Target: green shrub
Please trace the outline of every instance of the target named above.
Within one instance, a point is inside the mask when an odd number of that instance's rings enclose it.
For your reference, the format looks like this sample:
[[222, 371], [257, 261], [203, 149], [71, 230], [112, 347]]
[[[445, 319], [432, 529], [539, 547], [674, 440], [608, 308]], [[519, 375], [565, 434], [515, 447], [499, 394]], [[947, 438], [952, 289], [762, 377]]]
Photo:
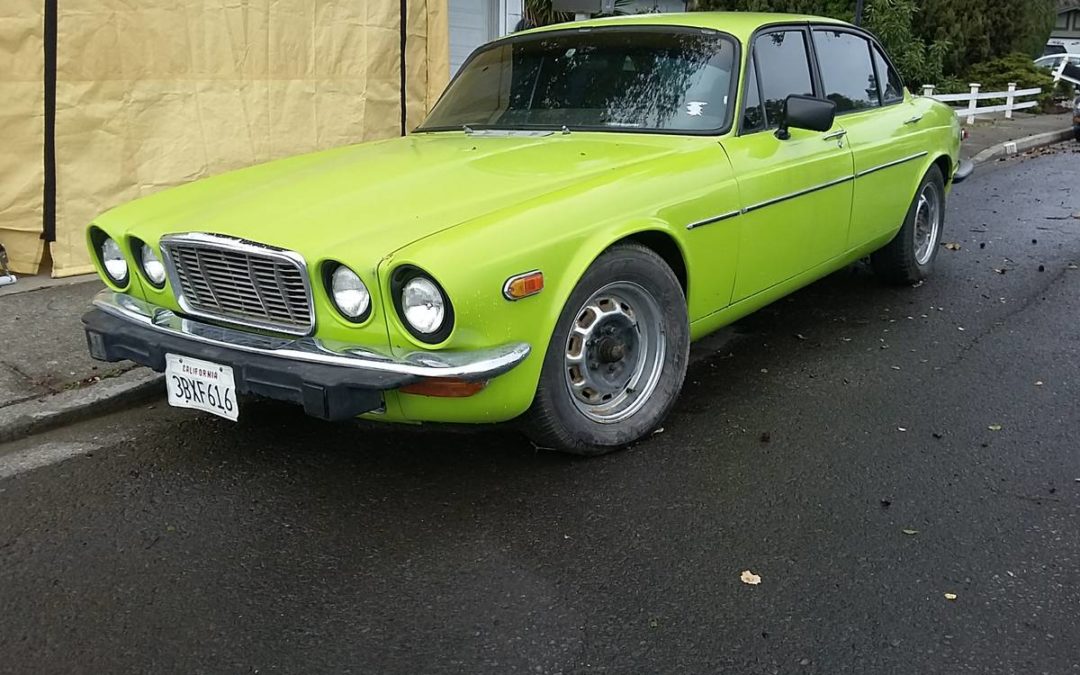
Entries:
[[1010, 83], [1015, 83], [1018, 89], [1040, 88], [1044, 91], [1038, 99], [1041, 109], [1049, 108], [1053, 103], [1055, 83], [1049, 71], [1034, 65], [1030, 57], [1022, 53], [1014, 53], [1006, 56], [974, 65], [967, 71], [967, 81], [980, 83], [982, 91], [1005, 91]]

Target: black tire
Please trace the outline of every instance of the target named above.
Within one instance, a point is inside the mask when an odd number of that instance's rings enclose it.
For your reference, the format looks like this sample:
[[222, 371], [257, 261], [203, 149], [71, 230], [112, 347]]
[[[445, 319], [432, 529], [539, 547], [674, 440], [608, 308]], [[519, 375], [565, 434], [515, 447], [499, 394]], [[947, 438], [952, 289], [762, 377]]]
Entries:
[[[871, 255], [873, 268], [878, 277], [887, 283], [898, 284], [913, 284], [925, 279], [932, 271], [938, 252], [945, 223], [945, 201], [944, 181], [941, 171], [934, 165], [926, 174], [915, 195], [904, 222], [896, 236], [888, 244]], [[924, 213], [920, 211], [923, 196], [936, 199], [937, 207], [936, 214], [937, 226], [929, 243], [929, 249], [923, 257], [917, 254], [924, 249], [917, 248], [916, 232], [920, 230]]]
[[[525, 431], [538, 447], [589, 456], [606, 454], [646, 436], [660, 424], [676, 402], [685, 378], [689, 351], [689, 327], [685, 295], [677, 277], [661, 257], [647, 247], [628, 242], [611, 247], [591, 265], [568, 298], [548, 346], [534, 402], [525, 417]], [[646, 382], [634, 388], [619, 384], [625, 380], [626, 384]], [[605, 422], [605, 406], [614, 406]], [[580, 357], [580, 366], [566, 360]], [[617, 412], [619, 404], [625, 404], [625, 410]], [[593, 382], [611, 387], [598, 386], [591, 390]]]
[[1074, 127], [1074, 137], [1077, 142], [1080, 142], [1080, 127]]

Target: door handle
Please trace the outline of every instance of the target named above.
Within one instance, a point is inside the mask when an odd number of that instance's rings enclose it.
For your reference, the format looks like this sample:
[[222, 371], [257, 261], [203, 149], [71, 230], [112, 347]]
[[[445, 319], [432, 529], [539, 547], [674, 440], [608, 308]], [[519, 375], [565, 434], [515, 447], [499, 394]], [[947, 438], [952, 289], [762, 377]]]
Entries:
[[838, 146], [842, 148], [847, 131], [842, 129], [823, 136], [823, 141], [837, 141]]
[[917, 124], [923, 117], [923, 115], [918, 115], [910, 118], [905, 121], [904, 124], [907, 125]]

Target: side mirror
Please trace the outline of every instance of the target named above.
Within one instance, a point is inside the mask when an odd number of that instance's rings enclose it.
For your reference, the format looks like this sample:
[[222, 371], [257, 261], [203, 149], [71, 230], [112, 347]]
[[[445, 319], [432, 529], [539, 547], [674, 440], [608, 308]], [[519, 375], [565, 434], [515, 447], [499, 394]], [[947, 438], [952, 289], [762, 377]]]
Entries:
[[789, 128], [795, 128], [821, 132], [827, 131], [832, 128], [834, 122], [836, 110], [836, 104], [831, 100], [807, 96], [795, 95], [789, 95], [785, 101], [779, 128], [776, 132], [776, 136], [783, 141], [790, 138]]

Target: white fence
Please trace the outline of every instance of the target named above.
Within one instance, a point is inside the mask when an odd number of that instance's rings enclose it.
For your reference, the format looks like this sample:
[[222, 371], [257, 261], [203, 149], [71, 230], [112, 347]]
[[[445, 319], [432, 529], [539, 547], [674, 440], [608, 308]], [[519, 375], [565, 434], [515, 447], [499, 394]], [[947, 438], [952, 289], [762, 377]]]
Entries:
[[[1038, 102], [1034, 100], [1018, 102], [1016, 99], [1039, 95], [1043, 92], [1041, 88], [1017, 90], [1015, 83], [1009, 83], [1008, 90], [1000, 92], [980, 92], [981, 85], [977, 83], [972, 83], [970, 92], [959, 94], [934, 94], [935, 85], [924, 85], [923, 95], [947, 103], [967, 103], [966, 107], [956, 107], [957, 116], [965, 117], [968, 125], [974, 124], [976, 116], [1004, 112], [1007, 119], [1011, 119], [1014, 111], [1037, 107]], [[1005, 99], [1005, 103], [997, 105], [979, 106], [979, 102], [993, 99]]]

